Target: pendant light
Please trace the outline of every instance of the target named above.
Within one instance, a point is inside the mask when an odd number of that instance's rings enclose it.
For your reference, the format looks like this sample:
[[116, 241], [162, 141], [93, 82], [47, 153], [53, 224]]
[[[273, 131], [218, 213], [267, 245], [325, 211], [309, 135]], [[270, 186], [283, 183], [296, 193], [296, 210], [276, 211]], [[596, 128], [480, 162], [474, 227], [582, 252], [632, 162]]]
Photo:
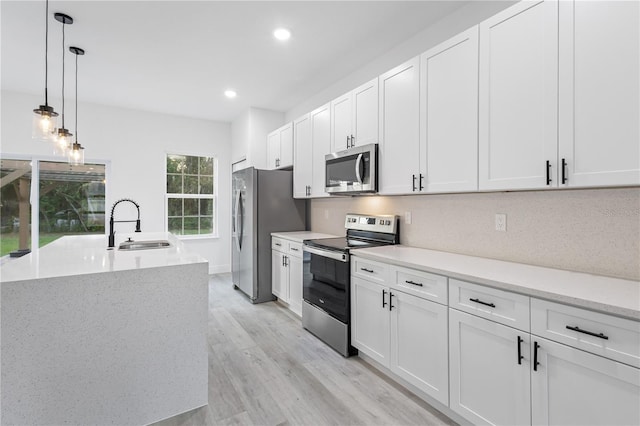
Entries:
[[62, 23], [62, 99], [62, 109], [61, 113], [62, 121], [62, 126], [56, 130], [56, 140], [54, 148], [54, 154], [63, 156], [67, 154], [67, 152], [70, 147], [71, 136], [74, 135], [65, 128], [64, 113], [65, 99], [64, 99], [65, 77], [64, 79], [65, 71], [65, 25], [73, 23], [73, 19], [69, 16], [63, 13], [55, 13], [54, 16], [56, 20]]
[[45, 88], [44, 92], [45, 96], [45, 100], [44, 104], [33, 110], [34, 114], [32, 128], [32, 138], [38, 140], [43, 140], [47, 141], [53, 139], [53, 134], [56, 127], [56, 118], [58, 114], [52, 107], [48, 105], [48, 23], [49, 19], [48, 10], [48, 0], [46, 1], [45, 28]]
[[78, 123], [78, 57], [85, 54], [85, 51], [78, 47], [72, 46], [68, 49], [76, 55], [75, 62], [75, 141], [69, 150], [68, 155], [69, 164], [74, 165], [84, 165], [84, 148], [78, 141], [78, 129], [77, 131]]

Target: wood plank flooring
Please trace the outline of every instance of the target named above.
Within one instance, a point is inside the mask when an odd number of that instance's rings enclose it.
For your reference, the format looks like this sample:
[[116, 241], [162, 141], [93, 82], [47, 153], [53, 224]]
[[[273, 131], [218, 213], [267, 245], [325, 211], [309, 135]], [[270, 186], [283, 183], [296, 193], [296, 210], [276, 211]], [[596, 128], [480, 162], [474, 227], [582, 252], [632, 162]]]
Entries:
[[209, 283], [209, 309], [208, 332], [209, 358], [209, 405], [156, 423], [155, 426], [236, 425], [433, 425], [454, 424], [452, 421], [356, 357], [344, 358], [302, 328], [300, 320], [288, 310], [274, 302], [252, 305], [240, 291], [234, 290], [229, 273], [211, 276]]

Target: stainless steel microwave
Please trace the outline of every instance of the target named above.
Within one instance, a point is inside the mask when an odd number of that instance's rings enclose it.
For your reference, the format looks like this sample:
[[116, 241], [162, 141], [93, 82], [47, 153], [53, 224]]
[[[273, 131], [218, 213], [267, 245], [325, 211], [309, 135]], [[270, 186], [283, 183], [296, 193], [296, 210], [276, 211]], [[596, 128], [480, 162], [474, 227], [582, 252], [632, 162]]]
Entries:
[[377, 144], [373, 143], [325, 155], [325, 192], [336, 195], [349, 195], [363, 193], [377, 193], [377, 179], [378, 151]]

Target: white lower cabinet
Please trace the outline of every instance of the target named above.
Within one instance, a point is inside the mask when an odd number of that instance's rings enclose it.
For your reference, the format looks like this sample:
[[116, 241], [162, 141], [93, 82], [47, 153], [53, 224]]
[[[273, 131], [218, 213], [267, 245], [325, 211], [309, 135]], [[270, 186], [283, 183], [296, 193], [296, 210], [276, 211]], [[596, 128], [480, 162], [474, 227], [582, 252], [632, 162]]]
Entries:
[[531, 358], [539, 362], [531, 373], [532, 423], [536, 425], [636, 425], [640, 424], [640, 370], [621, 363], [532, 335], [533, 345]]
[[450, 368], [450, 408], [474, 424], [519, 425], [530, 424], [531, 418], [530, 385], [530, 337], [529, 333], [449, 308]]
[[289, 309], [301, 317], [302, 301], [303, 259], [302, 245], [301, 243], [273, 237], [272, 240], [272, 293], [280, 300], [288, 305]]
[[352, 307], [352, 345], [411, 384], [440, 402], [446, 405], [448, 401], [447, 346], [447, 307], [397, 290], [393, 288], [366, 280], [352, 275], [351, 287]]

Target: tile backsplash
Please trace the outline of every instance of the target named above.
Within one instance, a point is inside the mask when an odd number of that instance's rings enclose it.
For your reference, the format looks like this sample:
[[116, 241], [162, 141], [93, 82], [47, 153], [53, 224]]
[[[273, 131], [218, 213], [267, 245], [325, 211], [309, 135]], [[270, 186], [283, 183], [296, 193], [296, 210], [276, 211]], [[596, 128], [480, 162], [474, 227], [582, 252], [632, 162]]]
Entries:
[[[400, 242], [405, 245], [529, 264], [636, 280], [640, 280], [640, 187], [627, 188], [448, 194], [405, 196], [382, 196], [336, 197], [310, 200], [310, 230], [344, 235], [344, 218], [346, 213], [395, 214], [400, 216]], [[495, 214], [506, 214], [506, 232], [496, 231]], [[411, 224], [405, 223], [405, 212], [410, 212]]]

